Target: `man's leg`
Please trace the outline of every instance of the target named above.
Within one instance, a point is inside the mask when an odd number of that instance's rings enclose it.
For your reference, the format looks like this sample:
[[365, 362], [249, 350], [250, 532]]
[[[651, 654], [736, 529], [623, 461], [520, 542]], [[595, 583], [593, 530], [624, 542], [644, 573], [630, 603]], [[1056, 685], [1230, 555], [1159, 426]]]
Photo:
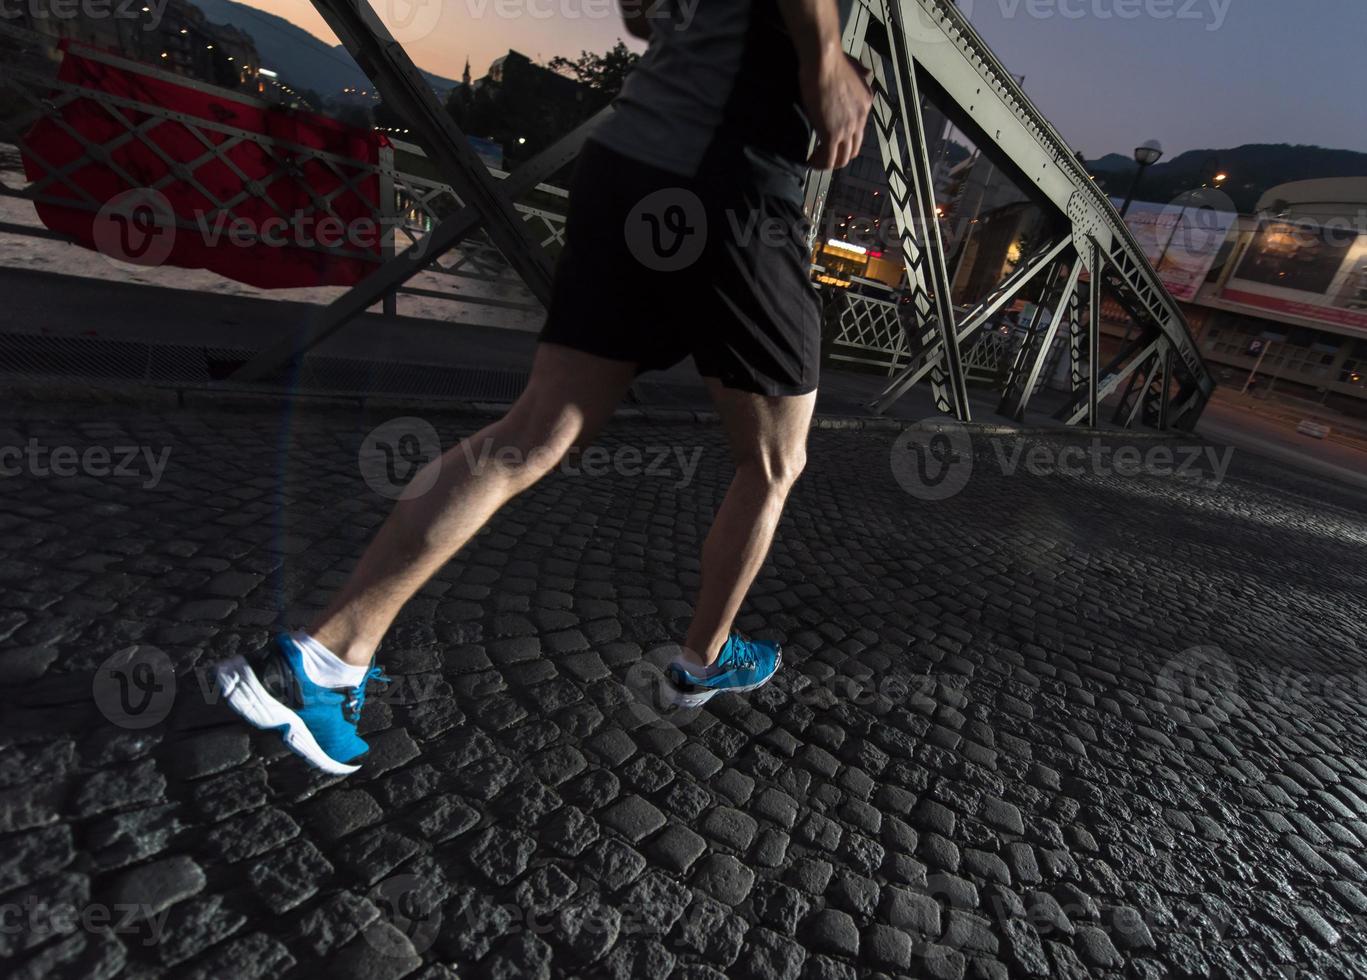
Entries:
[[701, 559], [701, 582], [693, 619], [684, 642], [687, 659], [709, 666], [717, 657], [730, 632], [733, 621], [768, 552], [788, 493], [805, 465], [807, 433], [815, 402], [815, 392], [803, 396], [770, 397], [724, 388], [717, 379], [707, 379], [729, 441], [735, 465], [735, 475], [705, 541]]
[[587, 354], [545, 342], [538, 347], [529, 384], [508, 414], [445, 452], [441, 459], [427, 465], [440, 467], [436, 482], [425, 492], [400, 499], [345, 584], [309, 631], [313, 638], [351, 665], [369, 664], [381, 640], [404, 604], [509, 500], [544, 476], [572, 446], [591, 441], [628, 389], [636, 371], [633, 364]]

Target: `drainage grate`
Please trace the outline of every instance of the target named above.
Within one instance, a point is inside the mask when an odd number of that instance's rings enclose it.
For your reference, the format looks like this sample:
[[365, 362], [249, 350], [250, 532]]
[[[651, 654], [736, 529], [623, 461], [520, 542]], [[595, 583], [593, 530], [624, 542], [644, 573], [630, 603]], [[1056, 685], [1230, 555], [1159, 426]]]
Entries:
[[[0, 334], [0, 374], [12, 377], [74, 380], [127, 381], [158, 386], [252, 390], [253, 386], [225, 381], [254, 352], [246, 349], [214, 348], [78, 337], [58, 337], [18, 334]], [[316, 355], [305, 359], [292, 387], [310, 393], [356, 396], [388, 395], [472, 401], [508, 402], [516, 399], [527, 383], [529, 373], [517, 370], [369, 361], [361, 359]]]

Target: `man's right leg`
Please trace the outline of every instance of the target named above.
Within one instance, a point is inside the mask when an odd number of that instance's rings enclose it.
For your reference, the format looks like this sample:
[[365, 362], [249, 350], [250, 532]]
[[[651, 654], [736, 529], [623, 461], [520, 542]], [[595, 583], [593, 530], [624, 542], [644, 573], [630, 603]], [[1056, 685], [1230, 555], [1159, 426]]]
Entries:
[[379, 643], [404, 604], [510, 499], [532, 485], [552, 469], [572, 446], [591, 441], [629, 388], [635, 373], [635, 364], [595, 356], [553, 344], [540, 344], [537, 351], [528, 387], [506, 416], [453, 447], [428, 466], [440, 466], [435, 484], [423, 492], [400, 500], [347, 581], [312, 627], [311, 636], [347, 663], [358, 666], [370, 664]]
[[233, 657], [215, 667], [216, 682], [229, 707], [255, 727], [279, 732], [286, 745], [318, 768], [337, 775], [356, 771], [355, 761], [369, 749], [356, 732], [369, 679], [384, 679], [372, 662], [376, 648], [404, 604], [505, 503], [547, 473], [571, 446], [591, 440], [629, 386], [636, 370], [632, 363], [591, 356], [556, 344], [539, 345], [527, 390], [506, 416], [451, 449], [428, 467], [438, 467], [432, 486], [403, 496], [311, 633], [286, 636], [251, 655]]

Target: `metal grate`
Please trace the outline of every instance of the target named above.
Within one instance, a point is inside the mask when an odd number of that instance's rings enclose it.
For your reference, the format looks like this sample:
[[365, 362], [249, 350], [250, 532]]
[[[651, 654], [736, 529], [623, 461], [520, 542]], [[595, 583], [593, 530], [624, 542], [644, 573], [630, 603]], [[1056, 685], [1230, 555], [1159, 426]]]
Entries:
[[[10, 334], [0, 334], [0, 376], [14, 378], [106, 381], [123, 381], [167, 387], [252, 390], [253, 386], [223, 381], [255, 352], [249, 349], [215, 348], [92, 338]], [[307, 393], [357, 396], [390, 395], [459, 400], [506, 402], [515, 400], [528, 383], [527, 371], [460, 366], [380, 362], [354, 358], [317, 355], [306, 358], [293, 381], [292, 388]]]

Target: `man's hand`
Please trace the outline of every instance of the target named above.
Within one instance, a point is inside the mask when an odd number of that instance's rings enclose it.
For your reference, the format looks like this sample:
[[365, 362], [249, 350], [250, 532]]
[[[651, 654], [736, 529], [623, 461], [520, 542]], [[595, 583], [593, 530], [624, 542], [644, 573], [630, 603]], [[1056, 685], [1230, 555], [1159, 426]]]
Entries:
[[839, 14], [835, 0], [778, 0], [781, 14], [787, 26], [798, 55], [802, 103], [807, 115], [816, 132], [818, 142], [808, 164], [819, 169], [840, 169], [855, 157], [861, 148], [866, 120], [872, 104], [872, 94], [864, 79], [864, 70], [842, 51]]
[[847, 165], [860, 151], [873, 96], [865, 80], [865, 70], [837, 47], [824, 47], [816, 58], [804, 61], [800, 67], [801, 90], [804, 107], [817, 136], [817, 145], [808, 163], [819, 170], [838, 169]]

